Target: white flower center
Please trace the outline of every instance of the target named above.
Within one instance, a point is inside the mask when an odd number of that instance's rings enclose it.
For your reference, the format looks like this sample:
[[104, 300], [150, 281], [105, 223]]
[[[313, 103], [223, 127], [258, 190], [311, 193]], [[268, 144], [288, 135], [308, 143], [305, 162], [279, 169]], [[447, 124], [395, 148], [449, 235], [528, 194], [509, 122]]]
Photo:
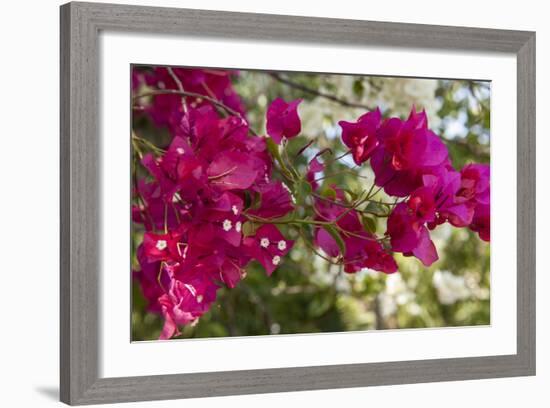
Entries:
[[281, 239], [278, 243], [278, 249], [282, 251], [286, 249], [287, 246], [286, 241], [282, 240]]
[[230, 220], [226, 219], [223, 223], [223, 228], [226, 232], [230, 230], [231, 230], [232, 226], [232, 222]]
[[269, 246], [270, 242], [268, 238], [262, 238], [260, 241], [260, 246], [264, 248], [267, 248]]
[[235, 228], [237, 232], [241, 232], [242, 224], [240, 221], [236, 222], [235, 227]]
[[203, 297], [202, 295], [198, 295], [196, 298], [197, 302], [200, 303], [203, 301]]
[[232, 211], [234, 215], [237, 215], [238, 213], [238, 209], [236, 205], [233, 205], [231, 208]]
[[164, 240], [158, 240], [156, 244], [156, 248], [159, 250], [164, 250], [167, 246], [167, 242]]
[[185, 152], [183, 148], [180, 147], [176, 149], [176, 152], [181, 155], [183, 155]]
[[277, 255], [273, 257], [272, 262], [274, 266], [275, 264], [275, 266], [279, 265], [279, 264], [281, 260], [280, 256]]

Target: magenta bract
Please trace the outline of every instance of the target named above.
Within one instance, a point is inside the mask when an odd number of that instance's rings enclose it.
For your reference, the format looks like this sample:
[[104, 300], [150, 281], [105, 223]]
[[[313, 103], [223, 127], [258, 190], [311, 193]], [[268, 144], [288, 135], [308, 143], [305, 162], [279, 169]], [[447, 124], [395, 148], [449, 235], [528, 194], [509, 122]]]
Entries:
[[342, 140], [347, 147], [351, 150], [355, 163], [359, 165], [368, 160], [379, 143], [378, 138], [376, 134], [381, 122], [381, 112], [377, 108], [375, 111], [364, 114], [355, 122], [350, 122], [342, 121], [338, 122], [342, 130]]
[[272, 102], [268, 108], [266, 116], [267, 118], [266, 130], [268, 135], [278, 144], [280, 144], [283, 138], [290, 139], [298, 135], [301, 130], [301, 122], [297, 111], [298, 105], [303, 101], [300, 99], [295, 100], [288, 103], [279, 97]]

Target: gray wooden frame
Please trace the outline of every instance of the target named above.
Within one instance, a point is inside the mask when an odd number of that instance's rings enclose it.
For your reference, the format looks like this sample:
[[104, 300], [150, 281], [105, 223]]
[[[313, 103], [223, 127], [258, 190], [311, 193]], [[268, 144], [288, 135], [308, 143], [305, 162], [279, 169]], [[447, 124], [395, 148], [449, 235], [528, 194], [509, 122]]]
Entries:
[[[61, 215], [60, 396], [66, 404], [87, 404], [307, 390], [531, 375], [535, 375], [535, 33], [531, 32], [302, 17], [88, 3], [69, 3], [61, 7], [61, 145]], [[343, 44], [359, 47], [369, 45], [512, 53], [517, 56], [517, 181], [518, 240], [517, 245], [517, 351], [515, 355], [307, 367], [119, 378], [99, 378], [98, 373], [98, 281], [100, 264], [99, 193], [99, 72], [98, 35], [101, 30], [280, 41]]]

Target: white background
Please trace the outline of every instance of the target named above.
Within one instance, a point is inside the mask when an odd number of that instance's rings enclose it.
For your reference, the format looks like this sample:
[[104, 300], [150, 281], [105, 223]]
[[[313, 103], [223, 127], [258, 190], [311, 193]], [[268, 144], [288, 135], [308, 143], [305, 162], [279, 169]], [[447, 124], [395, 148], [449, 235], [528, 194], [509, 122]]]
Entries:
[[[101, 377], [112, 377], [323, 365], [512, 354], [516, 354], [516, 270], [509, 265], [516, 265], [515, 197], [516, 159], [516, 104], [509, 101], [516, 101], [516, 58], [509, 55], [481, 55], [473, 53], [441, 52], [365, 47], [319, 46], [242, 41], [219, 42], [221, 40], [105, 33], [101, 37], [101, 136], [103, 172], [101, 213], [104, 238], [102, 242], [101, 309]], [[130, 252], [128, 236], [130, 215], [128, 201], [130, 186], [127, 170], [130, 166], [130, 158], [127, 153], [130, 118], [127, 104], [130, 84], [128, 65], [136, 61], [142, 63], [277, 69], [347, 73], [356, 72], [451, 78], [491, 78], [491, 133], [496, 136], [491, 141], [492, 200], [506, 205], [493, 206], [491, 237], [491, 283], [491, 327], [462, 327], [425, 330], [373, 331], [314, 335], [256, 336], [227, 339], [209, 339], [161, 342], [129, 342], [130, 322], [128, 275], [120, 271], [130, 271]]]
[[[1, 83], [2, 156], [0, 173], [3, 177], [1, 208], [3, 289], [0, 298], [2, 304], [0, 322], [2, 329], [0, 356], [3, 384], [0, 400], [4, 406], [52, 406], [56, 404], [58, 375], [58, 203], [58, 59], [58, 0], [13, 2], [3, 6], [2, 45]], [[547, 74], [550, 70], [550, 31], [542, 1], [503, 2], [462, 1], [444, 5], [439, 1], [418, 1], [360, 2], [349, 0], [334, 2], [303, 2], [289, 1], [265, 2], [208, 0], [196, 1], [131, 1], [136, 4], [144, 4], [332, 17], [537, 30], [538, 114], [538, 190], [539, 204], [537, 246], [541, 255], [549, 243], [544, 230], [550, 227], [548, 214], [543, 207], [550, 197], [543, 189], [544, 175], [550, 170], [544, 153], [550, 150], [549, 129], [543, 113], [550, 111], [550, 104], [542, 92], [550, 90]], [[538, 377], [353, 389], [205, 399], [198, 401], [181, 401], [128, 404], [123, 406], [173, 407], [200, 403], [203, 408], [223, 405], [247, 407], [313, 404], [324, 407], [344, 402], [366, 405], [441, 407], [488, 406], [512, 407], [529, 403], [530, 407], [547, 407], [550, 398], [547, 387], [550, 382], [550, 332], [545, 311], [550, 308], [550, 297], [543, 291], [550, 283], [547, 271], [542, 267], [537, 277], [538, 341]]]

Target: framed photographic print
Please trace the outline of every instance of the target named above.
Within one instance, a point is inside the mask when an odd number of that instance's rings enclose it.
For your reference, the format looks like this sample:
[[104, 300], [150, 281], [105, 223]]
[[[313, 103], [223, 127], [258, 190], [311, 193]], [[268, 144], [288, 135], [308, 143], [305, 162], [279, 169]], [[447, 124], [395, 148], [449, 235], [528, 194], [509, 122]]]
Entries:
[[535, 34], [527, 32], [87, 3], [70, 3], [61, 7], [61, 399], [69, 405], [259, 393], [529, 375], [535, 374]]

